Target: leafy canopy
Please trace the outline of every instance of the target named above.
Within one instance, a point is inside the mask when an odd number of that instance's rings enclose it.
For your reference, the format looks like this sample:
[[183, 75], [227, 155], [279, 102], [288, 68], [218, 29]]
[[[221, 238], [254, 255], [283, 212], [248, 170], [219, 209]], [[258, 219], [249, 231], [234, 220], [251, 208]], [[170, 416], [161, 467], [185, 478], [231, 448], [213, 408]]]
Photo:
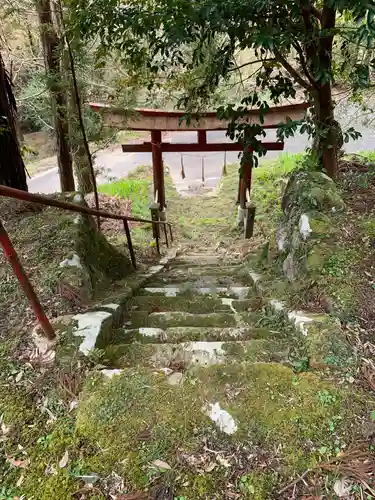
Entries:
[[[169, 75], [182, 70], [195, 71], [197, 67], [204, 68], [194, 85], [190, 86], [180, 103], [187, 109], [200, 108], [208, 103], [219, 83], [237, 73], [241, 82], [244, 70], [255, 69], [248, 77], [255, 79], [255, 88], [239, 102], [228, 102], [218, 110], [219, 114], [233, 119], [229, 134], [242, 139], [246, 136], [256, 143], [256, 150], [263, 155], [258, 139], [253, 138], [261, 133], [260, 127], [240, 126], [237, 119], [253, 107], [259, 108], [261, 115], [267, 111], [270, 103], [276, 104], [297, 97], [297, 91], [315, 103], [319, 100], [321, 89], [330, 84], [336, 74], [347, 74], [347, 81], [356, 92], [370, 85], [370, 69], [375, 66], [375, 60], [363, 55], [371, 53], [375, 34], [375, 4], [373, 0], [142, 0], [127, 0], [125, 4], [118, 0], [72, 0], [77, 27], [85, 38], [99, 37], [98, 59], [104, 58], [109, 51], [116, 51], [121, 59], [135, 72], [146, 69], [150, 76], [149, 86], [154, 85], [159, 74]], [[293, 134], [299, 124], [289, 123], [279, 129], [279, 138]], [[305, 124], [303, 129], [312, 135], [316, 132], [313, 126]], [[238, 64], [239, 54], [246, 54], [245, 62]]]

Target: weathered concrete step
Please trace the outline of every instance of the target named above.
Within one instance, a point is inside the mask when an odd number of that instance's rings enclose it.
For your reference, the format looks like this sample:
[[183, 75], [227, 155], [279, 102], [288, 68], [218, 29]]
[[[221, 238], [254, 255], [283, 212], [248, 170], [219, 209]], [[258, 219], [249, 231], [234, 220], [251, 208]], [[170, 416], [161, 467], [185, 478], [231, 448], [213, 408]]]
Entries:
[[143, 310], [151, 312], [178, 311], [184, 311], [192, 313], [227, 312], [233, 313], [261, 309], [263, 304], [262, 299], [258, 298], [247, 299], [243, 300], [233, 299], [227, 297], [217, 298], [212, 298], [208, 296], [200, 296], [186, 297], [182, 296], [171, 297], [167, 297], [159, 295], [146, 295], [130, 298], [127, 304], [129, 311], [138, 310]]
[[247, 327], [239, 328], [233, 327], [229, 328], [201, 327], [173, 327], [165, 329], [150, 327], [142, 327], [135, 329], [119, 329], [115, 331], [111, 339], [111, 345], [137, 342], [144, 343], [172, 343], [206, 341], [216, 341], [227, 342], [239, 340], [243, 341], [273, 337], [277, 336], [277, 332], [273, 331], [271, 333], [267, 328]]
[[236, 315], [222, 312], [221, 313], [194, 314], [180, 311], [169, 312], [157, 312], [149, 314], [147, 311], [132, 311], [129, 321], [124, 325], [130, 329], [142, 327], [152, 327], [165, 329], [171, 327], [242, 327], [254, 324], [257, 318], [255, 313], [240, 313]]
[[237, 341], [227, 342], [189, 342], [177, 344], [148, 344], [134, 343], [107, 347], [105, 357], [113, 367], [120, 367], [141, 365], [156, 368], [170, 368], [179, 372], [199, 366], [207, 366], [224, 363], [263, 362], [282, 362], [287, 360], [289, 353], [288, 343], [284, 340], [259, 339], [241, 342]]
[[221, 297], [236, 298], [234, 299], [244, 300], [252, 297], [255, 293], [254, 288], [247, 286], [198, 286], [194, 283], [186, 283], [181, 284], [158, 286], [149, 285], [140, 290], [139, 295], [159, 295], [169, 297], [174, 297], [182, 295], [196, 296], [199, 295], [208, 295], [214, 298]]

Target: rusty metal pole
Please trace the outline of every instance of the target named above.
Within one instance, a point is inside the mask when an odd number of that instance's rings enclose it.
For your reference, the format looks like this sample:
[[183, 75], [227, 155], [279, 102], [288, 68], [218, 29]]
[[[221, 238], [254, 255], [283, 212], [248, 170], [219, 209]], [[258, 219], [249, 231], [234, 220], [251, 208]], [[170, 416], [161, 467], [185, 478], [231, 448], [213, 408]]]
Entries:
[[[152, 130], [151, 133], [152, 155], [153, 172], [154, 188], [154, 201], [158, 202], [160, 206], [160, 210], [163, 210], [165, 207], [165, 196], [164, 173], [163, 164], [161, 142], [162, 144], [162, 132], [159, 130]], [[158, 198], [159, 199], [155, 200], [156, 191], [158, 194]]]
[[53, 328], [45, 314], [33, 287], [26, 274], [14, 248], [5, 229], [0, 219], [0, 244], [8, 260], [11, 265], [16, 276], [28, 299], [30, 305], [33, 310], [44, 333], [44, 336], [50, 340], [55, 340], [56, 335]]

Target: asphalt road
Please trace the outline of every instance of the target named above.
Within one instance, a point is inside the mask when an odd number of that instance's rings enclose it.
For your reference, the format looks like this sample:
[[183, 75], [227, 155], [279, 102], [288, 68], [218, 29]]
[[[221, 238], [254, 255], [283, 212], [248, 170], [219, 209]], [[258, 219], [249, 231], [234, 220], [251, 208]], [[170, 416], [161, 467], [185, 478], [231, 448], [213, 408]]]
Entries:
[[[202, 185], [202, 157], [204, 162], [204, 187], [209, 188], [214, 188], [220, 179], [224, 161], [224, 152], [214, 152], [212, 153], [164, 153], [164, 161], [168, 168], [178, 191], [182, 194], [189, 195], [197, 191]], [[96, 156], [96, 167], [101, 169], [98, 178], [98, 185], [114, 179], [122, 178], [138, 166], [151, 163], [151, 153], [122, 153], [120, 145], [116, 147], [98, 152]], [[337, 118], [344, 127], [353, 126], [362, 133], [362, 138], [356, 141], [351, 141], [344, 146], [347, 152], [358, 152], [362, 150], [375, 150], [375, 130], [368, 123], [363, 120], [358, 109], [353, 106], [346, 105], [337, 111]], [[52, 193], [60, 190], [57, 167], [36, 175], [28, 183], [30, 192]], [[284, 151], [293, 154], [303, 152], [309, 143], [307, 136], [298, 135], [285, 141]], [[174, 143], [179, 142], [191, 143], [197, 140], [195, 132], [175, 132], [170, 135], [169, 140]], [[213, 142], [230, 141], [225, 136], [224, 132], [215, 131], [207, 133], [207, 142]], [[238, 152], [228, 152], [226, 158], [227, 163], [234, 163], [238, 161]], [[267, 154], [266, 159], [276, 158], [281, 152], [274, 151]], [[275, 140], [276, 132], [270, 130], [265, 140]], [[185, 180], [181, 176], [181, 158], [184, 166]]]

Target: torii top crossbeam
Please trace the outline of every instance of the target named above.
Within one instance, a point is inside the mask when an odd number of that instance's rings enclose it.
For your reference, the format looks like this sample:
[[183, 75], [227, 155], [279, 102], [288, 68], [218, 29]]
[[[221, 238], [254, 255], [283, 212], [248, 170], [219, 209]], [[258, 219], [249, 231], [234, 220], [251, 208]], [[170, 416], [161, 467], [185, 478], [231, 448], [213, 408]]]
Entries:
[[[103, 115], [105, 125], [121, 129], [148, 131], [155, 130], [168, 131], [207, 130], [205, 131], [220, 130], [227, 130], [229, 120], [220, 120], [215, 112], [191, 113], [189, 123], [184, 118], [187, 112], [181, 111], [172, 111], [153, 109], [147, 109], [139, 108], [131, 110], [113, 107], [107, 104], [95, 103], [90, 103], [91, 109]], [[255, 124], [260, 124], [264, 129], [275, 128], [281, 123], [285, 123], [287, 119], [296, 120], [302, 119], [310, 105], [304, 102], [289, 105], [274, 107], [270, 107], [264, 115], [264, 123], [261, 122], [259, 116], [259, 110], [256, 109], [248, 112], [240, 121]]]

